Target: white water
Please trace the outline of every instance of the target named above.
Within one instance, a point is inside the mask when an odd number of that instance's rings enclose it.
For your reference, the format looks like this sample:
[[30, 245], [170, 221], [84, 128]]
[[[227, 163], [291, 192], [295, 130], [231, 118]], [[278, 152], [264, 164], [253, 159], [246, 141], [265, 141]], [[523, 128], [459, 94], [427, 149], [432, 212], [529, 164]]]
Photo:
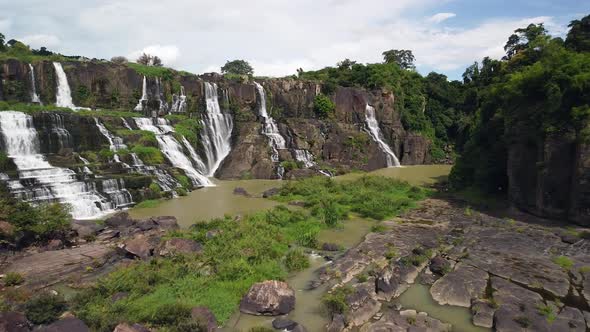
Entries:
[[122, 208], [127, 207], [134, 204], [133, 200], [131, 195], [127, 189], [125, 189], [125, 184], [123, 179], [108, 179], [106, 180], [102, 180], [102, 191], [109, 196], [110, 199], [116, 208]]
[[[49, 132], [57, 138], [58, 144], [57, 150], [64, 148], [72, 148], [73, 144], [73, 140], [69, 131], [65, 127], [64, 117], [60, 114], [55, 113], [51, 113], [47, 115], [51, 120], [49, 127], [45, 129], [45, 132]], [[47, 137], [51, 150], [55, 151], [52, 146], [53, 141], [52, 136]], [[43, 140], [44, 136], [40, 139]]]
[[133, 130], [132, 128], [126, 120], [125, 118], [121, 117], [121, 119], [125, 128], [129, 130]]
[[63, 69], [61, 63], [57, 62], [53, 62], [54, 67], [57, 78], [57, 83], [58, 83], [56, 95], [56, 106], [61, 107], [69, 108], [74, 110], [87, 109], [89, 108], [78, 107], [74, 105], [72, 100], [71, 93], [66, 73]]
[[136, 111], [143, 111], [144, 106], [144, 102], [147, 102], [148, 98], [147, 93], [147, 81], [146, 76], [143, 77], [142, 90], [142, 94], [141, 98], [138, 102], [138, 103], [134, 109]]
[[137, 125], [141, 130], [145, 130], [153, 132], [156, 136], [160, 149], [164, 154], [173, 166], [184, 170], [186, 175], [191, 179], [195, 186], [201, 187], [204, 186], [212, 186], [213, 184], [201, 173], [195, 169], [195, 165], [192, 163], [199, 163], [195, 160], [191, 161], [191, 159], [184, 154], [182, 146], [171, 134], [174, 130], [165, 119], [158, 119], [158, 123], [157, 126], [151, 118], [134, 118]]
[[308, 150], [300, 149], [295, 149], [294, 151], [295, 155], [295, 159], [299, 162], [301, 162], [305, 168], [310, 168], [318, 165], [314, 162], [314, 160], [313, 156]]
[[[111, 151], [116, 152], [123, 149], [127, 149], [127, 146], [123, 142], [122, 138], [114, 135], [97, 119], [99, 118], [94, 118], [96, 124], [98, 128], [101, 133], [108, 141], [110, 146], [109, 147]], [[122, 163], [124, 167], [129, 168], [129, 165], [121, 162], [119, 155], [115, 153], [113, 157], [114, 161], [118, 163]]]
[[375, 109], [371, 106], [367, 104], [366, 109], [365, 118], [369, 133], [373, 140], [377, 143], [380, 148], [384, 153], [386, 158], [387, 167], [399, 167], [400, 164], [398, 159], [387, 143], [384, 142], [382, 136], [379, 126], [378, 122], [375, 115]]
[[75, 172], [66, 168], [60, 168], [50, 165], [40, 153], [38, 136], [33, 124], [32, 117], [21, 112], [7, 111], [0, 113], [0, 127], [7, 155], [12, 158], [17, 167], [20, 181], [9, 181], [9, 187], [15, 196], [34, 203], [51, 202], [57, 201], [68, 204], [72, 207], [71, 214], [75, 219], [91, 219], [98, 218], [112, 211], [113, 207], [111, 203], [97, 192], [93, 183], [86, 183], [77, 181]]
[[231, 146], [230, 141], [233, 128], [233, 121], [231, 115], [222, 112], [218, 100], [218, 89], [216, 84], [205, 82], [206, 112], [202, 121], [203, 129], [201, 133], [201, 137], [207, 161], [207, 175], [211, 177], [219, 167], [221, 163], [231, 151]]
[[159, 110], [160, 114], [166, 114], [168, 111], [168, 106], [164, 99], [163, 98], [163, 93], [161, 87], [161, 83], [160, 78], [156, 78], [156, 95], [157, 99], [159, 102]]
[[[263, 122], [263, 134], [269, 138], [269, 144], [272, 148], [272, 152], [271, 157], [273, 162], [278, 163], [279, 161], [279, 156], [278, 149], [286, 149], [286, 142], [284, 138], [280, 133], [276, 124], [273, 118], [268, 115], [266, 107], [266, 101], [264, 89], [259, 83], [255, 82], [254, 83], [261, 99], [259, 114], [262, 118]], [[282, 166], [277, 166], [277, 174], [281, 179], [284, 174], [284, 170]]]
[[31, 82], [32, 87], [31, 98], [32, 103], [36, 103], [40, 104], [42, 102], [41, 101], [38, 94], [37, 95], [36, 84], [35, 75], [34, 71], [34, 67], [29, 63], [28, 65], [30, 70]]
[[170, 111], [172, 113], [182, 113], [186, 112], [186, 100], [187, 98], [185, 94], [185, 90], [183, 86], [180, 86], [180, 95], [173, 94], [173, 100], [172, 105]]

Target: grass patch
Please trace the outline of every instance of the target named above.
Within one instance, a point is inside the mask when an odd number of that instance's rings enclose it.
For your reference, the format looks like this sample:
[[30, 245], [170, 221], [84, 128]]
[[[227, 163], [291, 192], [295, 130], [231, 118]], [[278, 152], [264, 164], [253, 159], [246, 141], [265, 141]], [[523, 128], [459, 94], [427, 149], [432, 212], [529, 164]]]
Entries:
[[168, 79], [172, 79], [176, 72], [172, 69], [164, 67], [149, 66], [131, 62], [126, 65], [133, 69], [140, 74], [149, 77], [158, 77], [166, 80]]
[[139, 208], [153, 208], [158, 206], [161, 202], [160, 200], [146, 200], [141, 202], [134, 207]]
[[569, 271], [573, 266], [574, 264], [572, 260], [569, 257], [565, 256], [558, 256], [553, 258], [553, 262], [558, 265], [565, 270]]
[[14, 286], [22, 284], [24, 281], [24, 277], [20, 274], [16, 272], [8, 272], [5, 276], [3, 280], [4, 286]]
[[309, 259], [307, 255], [300, 249], [295, 249], [297, 250], [290, 251], [286, 256], [285, 260], [285, 264], [289, 272], [298, 271], [302, 270], [310, 266]]
[[557, 315], [554, 311], [552, 307], [548, 305], [538, 305], [537, 308], [539, 314], [543, 315], [549, 323], [553, 323], [557, 317]]

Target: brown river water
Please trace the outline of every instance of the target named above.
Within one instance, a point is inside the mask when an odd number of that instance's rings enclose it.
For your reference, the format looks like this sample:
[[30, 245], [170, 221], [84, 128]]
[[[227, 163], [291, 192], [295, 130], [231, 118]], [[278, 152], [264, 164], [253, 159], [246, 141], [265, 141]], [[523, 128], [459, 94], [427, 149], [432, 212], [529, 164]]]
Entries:
[[[162, 215], [176, 216], [181, 227], [187, 227], [196, 222], [229, 215], [244, 214], [265, 210], [280, 204], [261, 197], [262, 192], [268, 189], [281, 186], [282, 181], [274, 180], [245, 180], [225, 181], [215, 180], [216, 186], [193, 191], [188, 196], [165, 201], [153, 208], [136, 208], [129, 211], [132, 217], [139, 218]], [[324, 286], [311, 290], [307, 290], [308, 283], [314, 279], [317, 269], [329, 263], [317, 255], [310, 255], [310, 268], [291, 275], [286, 280], [296, 293], [296, 306], [294, 311], [289, 314], [288, 318], [301, 323], [310, 331], [324, 331], [329, 319], [322, 312], [320, 305], [322, 296], [326, 290]], [[404, 308], [427, 312], [434, 317], [453, 324], [455, 331], [487, 331], [471, 325], [469, 309], [463, 308], [437, 305], [432, 299], [426, 286], [414, 285], [395, 301], [401, 304]], [[447, 165], [422, 165], [397, 168], [380, 169], [369, 174], [398, 178], [415, 185], [428, 185], [447, 178], [451, 167]], [[341, 228], [325, 230], [320, 233], [320, 242], [329, 242], [338, 244], [348, 249], [360, 243], [375, 223], [374, 221], [354, 218], [344, 222]], [[237, 312], [226, 324], [224, 331], [246, 331], [255, 326], [271, 327], [272, 317], [264, 317], [241, 314]], [[355, 179], [368, 173], [351, 173], [343, 176], [335, 177], [336, 181]], [[248, 197], [232, 194], [235, 187], [241, 187], [247, 190], [253, 197]]]

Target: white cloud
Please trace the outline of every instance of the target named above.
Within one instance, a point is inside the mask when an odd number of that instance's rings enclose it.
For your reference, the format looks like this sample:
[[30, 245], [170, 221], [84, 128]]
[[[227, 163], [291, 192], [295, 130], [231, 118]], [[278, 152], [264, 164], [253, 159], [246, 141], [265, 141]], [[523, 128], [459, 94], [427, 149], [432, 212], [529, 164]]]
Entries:
[[0, 18], [0, 32], [5, 33], [8, 31], [11, 26], [11, 20], [9, 19]]
[[456, 17], [456, 15], [455, 13], [451, 13], [445, 12], [443, 13], [438, 13], [432, 16], [427, 19], [428, 22], [435, 23], [437, 24], [447, 20], [451, 18]]
[[142, 48], [144, 49], [134, 51], [129, 54], [128, 57], [132, 62], [139, 57], [143, 53], [154, 55], [160, 57], [165, 65], [174, 65], [179, 57], [180, 56], [180, 52], [179, 48], [175, 45], [152, 45]]
[[54, 35], [40, 34], [36, 34], [34, 35], [30, 35], [22, 37], [16, 39], [33, 48], [39, 48], [43, 46], [48, 48], [52, 48], [57, 46], [61, 43], [60, 38]]

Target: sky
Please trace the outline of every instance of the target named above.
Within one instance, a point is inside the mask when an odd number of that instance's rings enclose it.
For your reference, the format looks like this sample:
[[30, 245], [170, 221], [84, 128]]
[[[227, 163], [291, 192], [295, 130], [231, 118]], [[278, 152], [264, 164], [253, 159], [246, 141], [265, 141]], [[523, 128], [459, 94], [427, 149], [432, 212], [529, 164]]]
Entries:
[[552, 35], [564, 36], [570, 21], [590, 14], [590, 1], [572, 0], [342, 0], [221, 0], [213, 1], [191, 0], [118, 0], [107, 1], [89, 0], [1, 0], [0, 5], [0, 30], [7, 38], [20, 40], [34, 48], [44, 47], [65, 54], [109, 59], [122, 54], [132, 60], [143, 52], [160, 56], [167, 67], [198, 73], [218, 71], [227, 60], [244, 59], [251, 63], [257, 76], [283, 76], [295, 74], [297, 69], [314, 70], [333, 65], [346, 58], [362, 63], [382, 62], [382, 52], [391, 49], [411, 49], [416, 57], [417, 70], [423, 74], [434, 71], [446, 74], [451, 79], [459, 79], [466, 67], [486, 56], [501, 58], [504, 53], [503, 46], [513, 30], [531, 23], [544, 23]]

